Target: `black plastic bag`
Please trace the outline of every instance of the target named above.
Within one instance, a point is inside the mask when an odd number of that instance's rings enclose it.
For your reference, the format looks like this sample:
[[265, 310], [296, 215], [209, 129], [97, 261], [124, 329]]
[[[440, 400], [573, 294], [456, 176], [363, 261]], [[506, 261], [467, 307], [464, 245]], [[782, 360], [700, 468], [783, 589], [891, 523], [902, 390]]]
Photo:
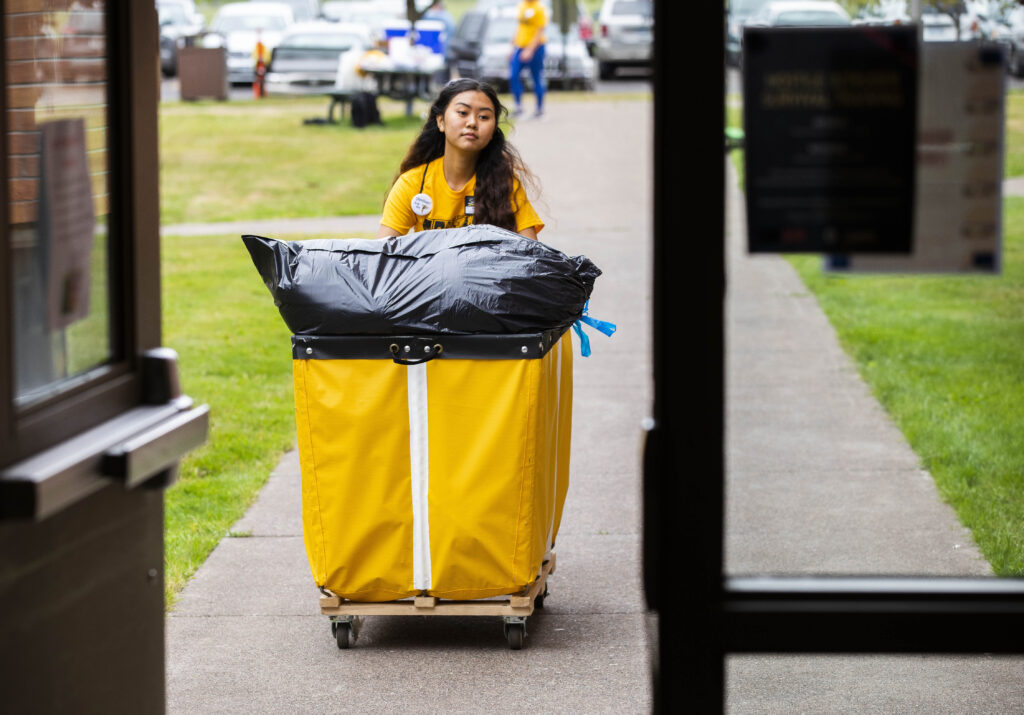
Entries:
[[581, 316], [600, 270], [585, 256], [570, 257], [542, 243], [490, 225], [473, 225], [462, 228], [431, 230], [383, 240], [367, 239], [334, 239], [287, 242], [250, 235], [242, 237], [259, 272], [293, 335], [349, 335], [521, 333], [567, 327]]

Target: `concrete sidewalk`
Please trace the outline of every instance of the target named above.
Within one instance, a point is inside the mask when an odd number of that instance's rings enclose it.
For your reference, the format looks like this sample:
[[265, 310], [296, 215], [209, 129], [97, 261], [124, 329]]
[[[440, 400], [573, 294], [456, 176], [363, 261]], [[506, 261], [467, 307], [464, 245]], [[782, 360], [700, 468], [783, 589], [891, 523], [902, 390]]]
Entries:
[[[526, 647], [517, 653], [507, 650], [499, 618], [368, 617], [357, 644], [339, 652], [322, 615], [302, 544], [297, 458], [287, 454], [249, 512], [232, 530], [249, 538], [225, 538], [190, 582], [167, 621], [168, 708], [171, 713], [236, 712], [277, 713], [322, 712], [647, 712], [650, 708], [646, 621], [640, 583], [640, 425], [650, 403], [649, 367], [650, 147], [651, 104], [645, 100], [595, 103], [552, 103], [543, 122], [521, 122], [512, 139], [542, 182], [544, 199], [535, 205], [547, 224], [541, 238], [569, 254], [585, 253], [605, 272], [595, 288], [590, 314], [620, 325], [615, 337], [592, 336], [594, 357], [576, 360], [571, 483], [557, 545], [558, 565], [544, 610], [528, 619]], [[244, 224], [240, 226], [193, 228], [195, 232], [284, 234], [352, 231], [359, 218], [333, 223]], [[578, 121], [583, 107], [590, 116], [586, 123]], [[178, 234], [180, 227], [166, 227], [164, 234]]]
[[1003, 181], [1003, 196], [1024, 196], [1024, 177], [1014, 177]]

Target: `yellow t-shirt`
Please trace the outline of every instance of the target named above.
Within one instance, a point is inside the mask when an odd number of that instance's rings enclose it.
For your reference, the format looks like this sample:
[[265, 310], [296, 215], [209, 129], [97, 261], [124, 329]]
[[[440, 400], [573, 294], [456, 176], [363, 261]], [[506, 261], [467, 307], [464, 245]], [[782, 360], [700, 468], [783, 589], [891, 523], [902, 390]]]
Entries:
[[[405, 234], [410, 230], [417, 231], [432, 229], [462, 227], [473, 223], [473, 200], [476, 175], [459, 191], [453, 191], [448, 185], [443, 173], [443, 157], [439, 157], [426, 165], [413, 168], [400, 175], [389, 194], [384, 207], [381, 224]], [[533, 226], [539, 234], [544, 225], [530, 203], [518, 179], [513, 179], [513, 207], [516, 219], [516, 232]], [[426, 216], [417, 215], [412, 208], [412, 198], [420, 193], [422, 184], [422, 192], [431, 197], [432, 207]]]
[[523, 48], [532, 43], [536, 37], [540, 34], [538, 45], [546, 41], [542, 31], [548, 23], [547, 11], [539, 0], [530, 1], [525, 0], [519, 4], [518, 13], [518, 26], [513, 42], [516, 47]]

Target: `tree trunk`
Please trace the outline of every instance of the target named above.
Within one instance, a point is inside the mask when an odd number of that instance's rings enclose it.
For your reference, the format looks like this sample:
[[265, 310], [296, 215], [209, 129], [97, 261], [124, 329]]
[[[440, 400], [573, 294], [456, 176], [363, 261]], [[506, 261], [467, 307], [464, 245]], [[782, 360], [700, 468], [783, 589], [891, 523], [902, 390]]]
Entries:
[[425, 10], [421, 12], [416, 9], [416, 4], [415, 0], [406, 0], [407, 17], [410, 22], [414, 23], [423, 17]]

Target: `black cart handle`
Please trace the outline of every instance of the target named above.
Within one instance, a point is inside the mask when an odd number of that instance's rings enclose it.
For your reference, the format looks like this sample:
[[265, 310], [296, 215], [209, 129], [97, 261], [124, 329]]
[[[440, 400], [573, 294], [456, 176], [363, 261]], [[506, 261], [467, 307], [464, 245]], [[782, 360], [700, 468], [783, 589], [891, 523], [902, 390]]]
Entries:
[[[392, 343], [389, 348], [394, 362], [401, 365], [415, 365], [425, 363], [440, 356], [443, 351], [443, 346], [438, 343], [432, 346], [424, 346], [424, 357], [419, 358], [407, 357], [402, 357], [402, 351], [398, 344]], [[409, 351], [409, 346], [406, 346], [404, 350]]]

